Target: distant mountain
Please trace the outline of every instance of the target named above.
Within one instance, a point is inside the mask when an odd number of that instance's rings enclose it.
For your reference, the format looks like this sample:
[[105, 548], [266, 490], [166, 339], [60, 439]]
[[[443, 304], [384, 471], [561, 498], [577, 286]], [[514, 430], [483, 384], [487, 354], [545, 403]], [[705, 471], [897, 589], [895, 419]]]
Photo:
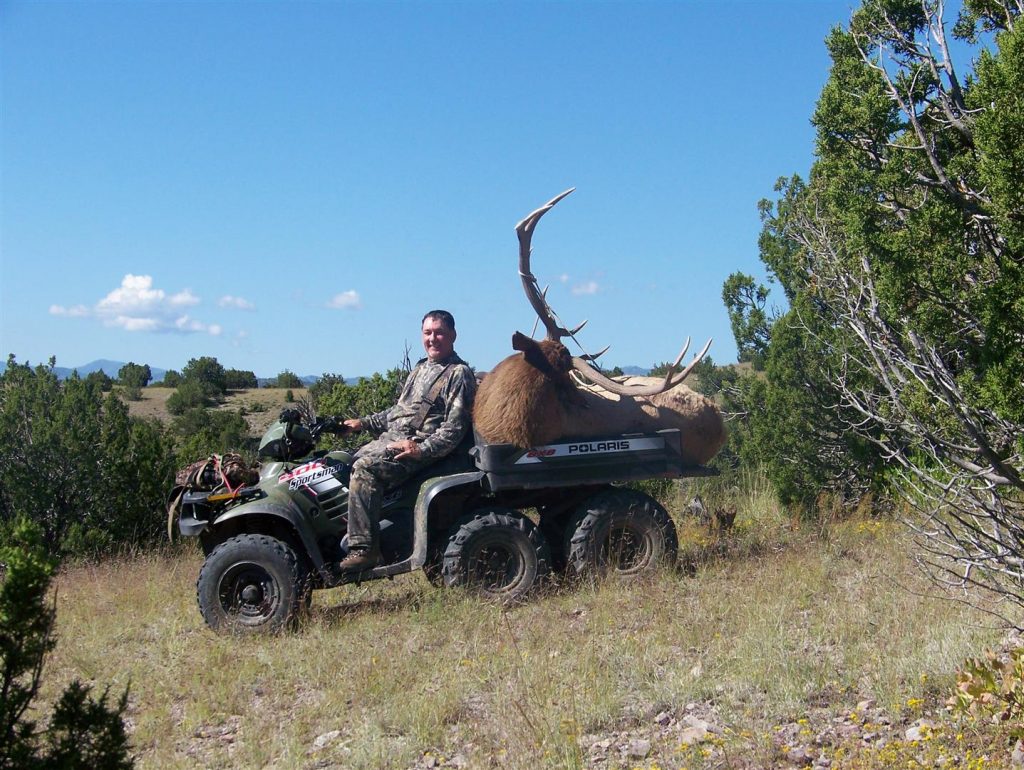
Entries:
[[[80, 366], [68, 367], [55, 366], [54, 371], [59, 380], [67, 379], [75, 371], [83, 378], [96, 371], [102, 371], [111, 378], [116, 378], [120, 370], [126, 362], [103, 359], [98, 359]], [[151, 365], [152, 382], [160, 382], [166, 373], [165, 369], [158, 368]], [[7, 366], [6, 361], [1, 361], [0, 366], [0, 372], [6, 371]], [[44, 362], [35, 362], [33, 366]], [[135, 362], [140, 364], [145, 362]]]
[[[82, 365], [71, 367], [54, 366], [54, 372], [60, 380], [68, 379], [75, 370], [83, 378], [96, 371], [102, 371], [111, 378], [116, 378], [120, 370], [126, 362], [103, 359], [98, 359]], [[158, 383], [163, 380], [167, 370], [150, 365], [153, 383]], [[318, 380], [321, 375], [308, 375], [300, 377], [304, 387], [308, 387]], [[276, 379], [276, 377], [257, 377], [259, 387], [265, 387]], [[350, 385], [356, 384], [365, 377], [346, 377], [345, 382]], [[7, 369], [7, 360], [0, 360], [0, 374]], [[33, 362], [32, 367], [46, 362]], [[147, 362], [136, 361], [141, 365]]]
[[[258, 387], [273, 387], [277, 378], [276, 377], [257, 377]], [[299, 378], [305, 388], [307, 388], [314, 384], [320, 377], [320, 375], [306, 375]], [[349, 385], [355, 385], [364, 377], [345, 377], [345, 383]]]
[[625, 375], [636, 376], [647, 376], [650, 371], [650, 367], [624, 366], [620, 368]]
[[[99, 359], [72, 369], [78, 370], [79, 377], [84, 377], [96, 371], [102, 371], [108, 376], [112, 378], [116, 378], [120, 370], [127, 362], [114, 361], [105, 359]], [[150, 369], [153, 382], [158, 382], [162, 380], [167, 370], [150, 365]], [[134, 362], [141, 365], [146, 362]], [[71, 370], [68, 370], [68, 375], [70, 375]]]

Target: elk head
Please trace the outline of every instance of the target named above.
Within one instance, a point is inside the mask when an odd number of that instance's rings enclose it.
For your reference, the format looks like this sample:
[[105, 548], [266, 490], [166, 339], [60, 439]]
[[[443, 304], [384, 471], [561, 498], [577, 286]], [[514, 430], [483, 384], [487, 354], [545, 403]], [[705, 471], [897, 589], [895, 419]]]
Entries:
[[[541, 290], [530, 266], [532, 235], [540, 219], [560, 201], [576, 189], [570, 188], [529, 214], [515, 226], [519, 242], [519, 272], [526, 296], [546, 331], [546, 339], [563, 348], [562, 338], [570, 337], [575, 341], [575, 334], [585, 326], [586, 320], [570, 330], [563, 326], [546, 300], [545, 291]], [[619, 396], [650, 396], [669, 390], [682, 382], [705, 355], [710, 348], [712, 340], [708, 341], [698, 355], [680, 372], [678, 368], [689, 347], [690, 337], [687, 341], [660, 384], [639, 386], [628, 386], [610, 379], [589, 363], [607, 351], [607, 347], [596, 354], [575, 357], [566, 355], [571, 362], [572, 369], [583, 379]], [[530, 339], [518, 333], [513, 338], [513, 349], [525, 351]], [[530, 355], [524, 351], [524, 357], [532, 363]]]
[[[558, 438], [579, 438], [611, 434], [648, 433], [668, 428], [682, 429], [682, 452], [689, 462], [703, 463], [716, 453], [724, 441], [724, 424], [715, 403], [685, 388], [670, 390], [683, 381], [710, 347], [710, 341], [689, 366], [678, 372], [688, 341], [663, 380], [647, 380], [652, 384], [629, 386], [606, 377], [589, 363], [597, 356], [572, 357], [561, 340], [575, 335], [583, 325], [568, 330], [558, 321], [530, 269], [530, 242], [538, 220], [571, 190], [528, 215], [516, 227], [520, 245], [519, 269], [526, 295], [547, 332], [546, 339], [536, 340], [516, 331], [512, 347], [519, 352], [502, 360], [481, 382], [476, 395], [473, 416], [475, 429], [488, 443], [510, 443], [522, 447], [540, 446]], [[594, 384], [597, 388], [580, 388], [580, 384]]]

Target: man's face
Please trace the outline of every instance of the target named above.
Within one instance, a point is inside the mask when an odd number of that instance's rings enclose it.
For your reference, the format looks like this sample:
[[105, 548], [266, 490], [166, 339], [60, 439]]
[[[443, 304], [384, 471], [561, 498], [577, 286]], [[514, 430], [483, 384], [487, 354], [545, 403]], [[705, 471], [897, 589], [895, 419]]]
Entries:
[[456, 330], [448, 328], [441, 320], [428, 317], [423, 321], [422, 332], [423, 346], [429, 359], [433, 361], [443, 360], [452, 354], [456, 337]]

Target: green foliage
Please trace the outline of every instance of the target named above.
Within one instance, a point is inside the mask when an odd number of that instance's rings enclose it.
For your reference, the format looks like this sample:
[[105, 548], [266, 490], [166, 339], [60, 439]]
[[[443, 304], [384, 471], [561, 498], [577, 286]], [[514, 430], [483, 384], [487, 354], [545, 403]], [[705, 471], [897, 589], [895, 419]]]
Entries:
[[186, 410], [172, 421], [171, 430], [177, 439], [176, 457], [178, 466], [183, 467], [194, 461], [215, 453], [222, 454], [231, 451], [252, 455], [255, 441], [249, 436], [247, 422], [238, 412], [225, 410], [210, 410], [199, 407], [193, 407]]
[[819, 496], [828, 495], [852, 501], [871, 488], [881, 464], [879, 454], [866, 439], [847, 429], [843, 411], [837, 405], [838, 395], [820, 366], [827, 353], [821, 338], [814, 335], [799, 321], [803, 309], [799, 298], [797, 305], [774, 323], [763, 374], [752, 372], [740, 375], [726, 394], [725, 412], [737, 415], [730, 422], [729, 448], [741, 465], [764, 469], [783, 503], [797, 505], [810, 514]]
[[247, 370], [227, 369], [225, 372], [225, 382], [227, 390], [255, 389], [259, 387], [257, 378], [254, 372]]
[[108, 392], [113, 388], [114, 380], [107, 375], [103, 370], [98, 370], [88, 374], [85, 378], [86, 382], [98, 388], [104, 392]]
[[118, 382], [125, 387], [140, 389], [146, 387], [152, 378], [151, 370], [148, 364], [138, 365], [133, 362], [129, 362], [120, 368], [117, 377]]
[[75, 680], [65, 690], [55, 708], [46, 733], [47, 750], [45, 758], [39, 766], [48, 770], [127, 770], [135, 765], [128, 754], [129, 744], [122, 716], [127, 706], [128, 690], [124, 692], [115, 705], [108, 705], [109, 688], [96, 700], [90, 696], [91, 688]]
[[6, 568], [6, 578], [0, 588], [0, 654], [2, 658], [3, 696], [0, 703], [0, 768], [28, 767], [35, 758], [35, 724], [27, 718], [26, 713], [38, 690], [41, 673], [41, 662], [55, 644], [50, 634], [54, 613], [46, 598], [49, 583], [57, 564], [39, 545], [38, 530], [21, 521], [10, 529], [9, 545], [0, 550], [0, 559]]
[[279, 388], [285, 388], [300, 389], [304, 386], [301, 380], [296, 374], [288, 370], [283, 370], [277, 377], [275, 381], [275, 386]]
[[769, 292], [764, 286], [756, 285], [753, 278], [742, 273], [737, 272], [730, 275], [723, 285], [722, 298], [728, 313], [740, 360], [752, 362], [756, 368], [761, 368], [770, 342], [770, 327], [771, 321], [763, 309]]
[[0, 748], [0, 769], [43, 770], [120, 770], [132, 767], [122, 715], [127, 705], [127, 690], [114, 707], [108, 705], [109, 689], [96, 701], [90, 695], [90, 688], [76, 680], [65, 689], [45, 730], [41, 732], [31, 717], [33, 702], [38, 693], [45, 658], [55, 645], [52, 630], [55, 612], [47, 597], [49, 585], [56, 568], [56, 562], [43, 546], [40, 528], [20, 518], [11, 528], [9, 544], [0, 549], [0, 561], [6, 566], [6, 575], [0, 590]]
[[970, 720], [1008, 722], [1015, 725], [1014, 737], [1024, 737], [1024, 648], [1018, 646], [1003, 657], [987, 651], [985, 658], [968, 658], [958, 672], [956, 690], [946, 703], [954, 712]]
[[129, 400], [136, 401], [141, 400], [141, 389], [147, 386], [152, 378], [151, 370], [148, 364], [140, 365], [130, 362], [120, 368], [117, 379], [122, 386], [125, 397]]
[[10, 527], [17, 509], [42, 529], [47, 546], [57, 552], [90, 553], [108, 549], [117, 543], [141, 543], [158, 538], [162, 527], [158, 512], [174, 468], [170, 443], [157, 422], [129, 418], [125, 404], [112, 394], [105, 396], [96, 385], [73, 375], [61, 384], [50, 367], [20, 365], [11, 357], [6, 371], [0, 377], [0, 533]]
[[308, 395], [312, 402], [314, 409], [319, 410], [321, 399], [331, 393], [336, 386], [340, 385], [345, 386], [345, 378], [340, 374], [324, 372], [308, 389]]
[[182, 380], [181, 374], [174, 370], [167, 370], [161, 383], [162, 386], [172, 388], [177, 388], [180, 384]]
[[184, 382], [193, 382], [199, 384], [208, 397], [213, 398], [223, 396], [227, 389], [227, 379], [224, 367], [214, 357], [201, 357], [197, 359], [190, 359], [182, 371], [182, 378]]
[[166, 403], [166, 408], [171, 415], [181, 415], [190, 409], [199, 408], [204, 408], [213, 404], [213, 400], [209, 393], [209, 389], [199, 382], [192, 380], [183, 380], [174, 393], [169, 396]]
[[[382, 375], [376, 372], [371, 378], [361, 378], [357, 384], [349, 385], [342, 382], [335, 383], [331, 391], [321, 396], [318, 408], [318, 413], [338, 416], [343, 419], [364, 417], [388, 409], [396, 403], [408, 373], [405, 369], [395, 368]], [[370, 440], [369, 434], [362, 433], [347, 437], [333, 438], [333, 445], [354, 448]]]
[[[744, 462], [762, 463], [785, 500], [807, 503], [824, 491], [851, 498], [895, 478], [882, 458], [897, 458], [941, 479], [956, 472], [935, 469], [998, 466], [996, 475], [1018, 486], [1024, 417], [1024, 191], [1024, 27], [1017, 20], [1020, 8], [995, 0], [966, 0], [954, 34], [976, 44], [978, 31], [995, 33], [995, 45], [978, 52], [976, 72], [947, 68], [937, 59], [950, 50], [934, 4], [905, 0], [864, 0], [846, 29], [835, 28], [826, 41], [833, 63], [812, 120], [817, 130], [817, 157], [807, 182], [795, 177], [778, 181], [776, 202], [761, 202], [760, 257], [791, 303], [789, 312], [773, 324], [767, 337], [761, 312], [766, 294], [748, 276], [733, 274], [722, 290], [740, 350], [763, 354], [764, 379], [746, 375], [733, 388], [727, 410], [740, 415], [729, 442]], [[953, 493], [936, 490], [936, 499]]]

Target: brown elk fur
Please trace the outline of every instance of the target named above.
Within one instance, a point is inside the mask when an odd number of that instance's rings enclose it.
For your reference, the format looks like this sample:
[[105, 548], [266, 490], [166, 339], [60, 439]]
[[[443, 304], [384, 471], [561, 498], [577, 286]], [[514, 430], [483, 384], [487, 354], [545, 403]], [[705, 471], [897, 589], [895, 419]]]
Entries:
[[489, 443], [510, 443], [524, 448], [547, 444], [557, 439], [585, 438], [628, 433], [649, 433], [668, 428], [678, 428], [681, 432], [684, 460], [700, 464], [707, 462], [725, 443], [725, 429], [721, 414], [712, 401], [682, 385], [650, 397], [617, 396], [595, 388], [577, 387], [569, 375], [572, 366], [570, 354], [560, 342], [548, 340], [534, 341], [518, 333], [513, 339], [513, 347], [521, 352], [504, 359], [482, 381], [476, 395], [473, 418], [476, 431]]

